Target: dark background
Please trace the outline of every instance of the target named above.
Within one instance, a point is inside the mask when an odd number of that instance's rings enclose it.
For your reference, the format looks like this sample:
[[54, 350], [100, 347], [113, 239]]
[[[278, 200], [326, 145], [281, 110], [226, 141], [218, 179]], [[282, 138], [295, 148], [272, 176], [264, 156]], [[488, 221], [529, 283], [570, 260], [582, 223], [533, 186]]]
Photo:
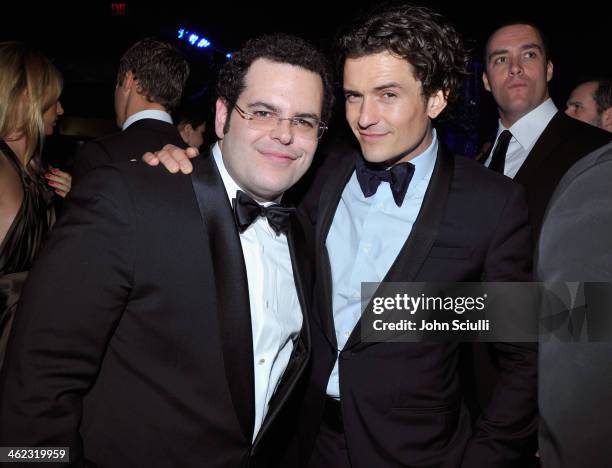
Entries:
[[[281, 31], [295, 33], [307, 38], [328, 52], [338, 27], [375, 2], [360, 1], [346, 2], [320, 1], [250, 2], [245, 5], [228, 1], [204, 2], [185, 2], [173, 0], [159, 3], [125, 2], [125, 16], [113, 16], [111, 1], [59, 2], [3, 2], [0, 29], [0, 40], [19, 39], [35, 45], [53, 58], [65, 77], [65, 89], [62, 98], [66, 116], [114, 120], [113, 96], [118, 58], [131, 44], [144, 37], [151, 36], [169, 40], [185, 51], [192, 65], [192, 74], [188, 84], [187, 95], [201, 94], [213, 85], [216, 71], [225, 58], [225, 54], [240, 47], [245, 39], [267, 32]], [[477, 63], [480, 59], [482, 42], [499, 22], [512, 18], [524, 18], [540, 24], [550, 40], [555, 75], [550, 86], [551, 95], [559, 108], [563, 108], [568, 95], [578, 79], [586, 75], [610, 75], [612, 70], [610, 30], [610, 18], [601, 3], [582, 1], [569, 8], [559, 2], [550, 4], [523, 1], [478, 3], [437, 1], [425, 3], [447, 16], [463, 35]], [[485, 140], [496, 124], [496, 114], [492, 99], [481, 89], [479, 68], [476, 63], [476, 76], [470, 81], [470, 98], [477, 99], [479, 142]], [[177, 39], [176, 32], [181, 25], [198, 32], [213, 42], [211, 49], [196, 49]]]

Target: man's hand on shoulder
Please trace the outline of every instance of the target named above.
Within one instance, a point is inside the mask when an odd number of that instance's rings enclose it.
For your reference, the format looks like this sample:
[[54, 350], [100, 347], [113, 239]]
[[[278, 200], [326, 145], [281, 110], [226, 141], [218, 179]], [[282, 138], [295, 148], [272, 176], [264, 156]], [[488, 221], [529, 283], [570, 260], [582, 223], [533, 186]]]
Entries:
[[171, 144], [166, 144], [161, 150], [154, 152], [148, 152], [143, 155], [142, 160], [149, 165], [156, 166], [161, 162], [164, 167], [171, 173], [176, 173], [180, 171], [184, 174], [188, 174], [192, 172], [193, 166], [190, 159], [197, 157], [200, 154], [197, 148], [191, 147], [184, 149], [178, 147]]

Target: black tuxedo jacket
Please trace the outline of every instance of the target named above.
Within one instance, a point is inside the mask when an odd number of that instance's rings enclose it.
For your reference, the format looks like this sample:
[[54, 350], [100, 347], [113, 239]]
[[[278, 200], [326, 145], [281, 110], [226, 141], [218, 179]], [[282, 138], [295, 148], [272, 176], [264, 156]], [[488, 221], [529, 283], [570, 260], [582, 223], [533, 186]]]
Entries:
[[94, 170], [74, 189], [63, 220], [56, 225], [25, 286], [0, 384], [0, 446], [69, 446], [71, 459], [79, 466], [85, 460], [99, 467], [209, 467], [272, 466], [274, 454], [284, 444], [283, 438], [295, 430], [295, 415], [287, 414], [309, 357], [308, 310], [312, 285], [307, 233], [298, 219], [293, 219], [288, 238], [298, 296], [304, 317], [303, 330], [256, 439], [252, 442], [254, 411], [253, 355], [247, 279], [242, 250], [228, 198], [212, 156], [195, 160], [192, 176], [174, 175], [141, 163], [119, 163]]
[[[478, 467], [519, 466], [528, 438], [536, 432], [536, 346], [529, 344], [496, 343], [491, 345], [497, 356], [502, 376], [492, 401], [472, 427], [465, 401], [467, 397], [458, 366], [461, 350], [470, 347], [454, 343], [382, 343], [362, 342], [359, 322], [339, 356], [339, 375], [343, 421], [350, 460], [354, 468], [414, 466], [449, 467], [468, 466]], [[523, 190], [509, 179], [489, 171], [470, 159], [453, 157], [441, 148], [420, 213], [401, 251], [385, 277], [385, 281], [528, 281], [531, 277], [532, 247]], [[355, 156], [328, 154], [316, 180], [324, 182], [311, 193], [319, 193], [318, 203], [308, 203], [310, 193], [303, 203], [316, 225], [315, 246], [315, 311], [312, 322], [312, 359], [311, 380], [303, 408], [300, 447], [304, 461], [308, 460], [321, 421], [327, 383], [336, 359], [337, 347], [333, 321], [331, 272], [326, 240], [340, 197], [355, 167]]]
[[75, 182], [79, 181], [85, 174], [94, 168], [107, 164], [116, 162], [129, 161], [133, 159], [140, 160], [143, 154], [147, 152], [160, 150], [165, 144], [171, 144], [183, 148], [187, 147], [175, 125], [156, 119], [141, 119], [130, 125], [127, 129], [84, 144], [76, 152], [72, 175]]
[[534, 235], [534, 240], [538, 239], [547, 206], [560, 180], [570, 167], [581, 158], [610, 141], [612, 137], [610, 133], [572, 118], [559, 111], [549, 123], [534, 145], [527, 158], [513, 179], [525, 187], [530, 220]]

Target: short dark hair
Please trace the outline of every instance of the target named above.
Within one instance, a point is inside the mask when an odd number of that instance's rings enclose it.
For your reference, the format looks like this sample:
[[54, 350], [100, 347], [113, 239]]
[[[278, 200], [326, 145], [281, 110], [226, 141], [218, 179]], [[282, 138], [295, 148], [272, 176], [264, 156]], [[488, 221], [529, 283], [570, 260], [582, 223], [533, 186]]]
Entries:
[[524, 19], [511, 19], [497, 24], [493, 30], [488, 35], [485, 43], [483, 52], [485, 67], [488, 61], [488, 47], [492, 36], [499, 30], [505, 27], [522, 25], [532, 27], [538, 34], [542, 42], [545, 62], [551, 61], [551, 53], [550, 44], [547, 36], [541, 27], [533, 21]]
[[612, 79], [599, 79], [593, 81], [596, 81], [598, 85], [593, 97], [597, 105], [597, 111], [600, 116], [604, 111], [612, 107]]
[[132, 72], [139, 85], [139, 91], [148, 101], [160, 104], [170, 112], [178, 106], [189, 72], [189, 65], [183, 54], [169, 43], [149, 38], [146, 38], [132, 45], [123, 55], [120, 60], [117, 78], [118, 84], [122, 84], [128, 71]]
[[[220, 71], [216, 89], [217, 95], [225, 100], [231, 112], [245, 86], [245, 78], [251, 65], [258, 59], [265, 59], [282, 64], [284, 63], [300, 67], [315, 73], [321, 77], [323, 88], [323, 102], [321, 119], [328, 123], [333, 105], [333, 85], [330, 66], [324, 55], [310, 43], [296, 36], [279, 33], [251, 39], [224, 64]], [[227, 131], [229, 120], [228, 118], [225, 131]]]
[[336, 53], [340, 70], [347, 58], [357, 58], [386, 51], [407, 61], [414, 68], [414, 78], [421, 82], [424, 97], [427, 98], [440, 90], [444, 91], [450, 105], [458, 96], [460, 87], [467, 73], [468, 56], [459, 33], [439, 14], [425, 7], [399, 2], [391, 2], [382, 4], [354, 23], [350, 29], [338, 38], [336, 46]]

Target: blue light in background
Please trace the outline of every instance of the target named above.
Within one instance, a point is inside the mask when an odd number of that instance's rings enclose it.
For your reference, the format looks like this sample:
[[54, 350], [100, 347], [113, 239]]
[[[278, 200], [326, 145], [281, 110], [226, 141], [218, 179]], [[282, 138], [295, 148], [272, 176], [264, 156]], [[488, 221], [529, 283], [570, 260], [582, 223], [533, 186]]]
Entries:
[[231, 53], [227, 53], [226, 56], [227, 59], [231, 59], [232, 58], [232, 54]]
[[198, 42], [197, 47], [200, 48], [205, 48], [210, 46], [212, 44], [205, 38], [203, 38]]

